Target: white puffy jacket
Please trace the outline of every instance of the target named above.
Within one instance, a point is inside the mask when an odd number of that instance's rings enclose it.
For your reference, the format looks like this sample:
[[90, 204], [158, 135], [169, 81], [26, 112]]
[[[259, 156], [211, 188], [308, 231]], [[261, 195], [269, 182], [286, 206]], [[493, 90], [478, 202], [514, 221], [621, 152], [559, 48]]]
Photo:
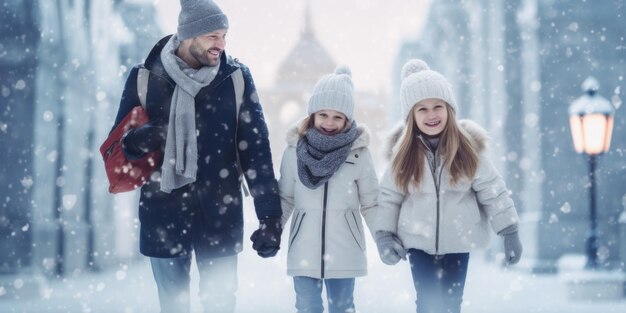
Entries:
[[[486, 133], [479, 125], [464, 119], [459, 123], [462, 130], [467, 134], [479, 154], [479, 166], [473, 180], [464, 179], [454, 185], [450, 185], [450, 173], [441, 166], [443, 160], [438, 160], [434, 176], [429, 161], [425, 162], [424, 175], [418, 189], [411, 185], [407, 195], [394, 183], [391, 166], [387, 168], [381, 180], [378, 202], [379, 206], [376, 213], [375, 231], [383, 230], [396, 233], [402, 241], [405, 248], [419, 249], [431, 254], [461, 253], [486, 246], [489, 240], [489, 224], [496, 233], [509, 226], [518, 223], [518, 216], [512, 200], [503, 180], [485, 155]], [[391, 148], [399, 138], [397, 135], [392, 139]], [[437, 189], [436, 180], [441, 181]]]
[[284, 226], [293, 212], [288, 240], [288, 276], [304, 276], [316, 278], [348, 278], [367, 275], [365, 231], [361, 216], [365, 218], [368, 225], [373, 216], [370, 214], [375, 207], [378, 193], [378, 182], [371, 155], [367, 147], [369, 143], [369, 133], [365, 127], [358, 125], [359, 136], [355, 141], [346, 161], [334, 174], [327, 183], [313, 190], [303, 185], [298, 177], [296, 148], [299, 137], [296, 126], [290, 129], [287, 136], [288, 145], [282, 159], [279, 183], [283, 214], [282, 221]]

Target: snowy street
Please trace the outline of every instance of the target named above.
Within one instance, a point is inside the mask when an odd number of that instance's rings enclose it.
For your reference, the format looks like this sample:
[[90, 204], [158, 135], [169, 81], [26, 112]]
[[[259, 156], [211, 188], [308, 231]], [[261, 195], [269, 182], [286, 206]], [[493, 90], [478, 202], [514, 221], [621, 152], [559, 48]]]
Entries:
[[[521, 270], [507, 270], [483, 261], [478, 252], [470, 262], [463, 309], [463, 313], [521, 312], [581, 313], [585, 312], [611, 313], [626, 312], [626, 300], [589, 301], [568, 299], [567, 288], [560, 275], [533, 275]], [[122, 312], [127, 313], [158, 312], [158, 303], [155, 284], [146, 258], [141, 258], [139, 262], [128, 265], [127, 270], [118, 269], [96, 273], [85, 273], [67, 281], [49, 281], [47, 287], [47, 297], [19, 300], [4, 300], [0, 302], [0, 312]], [[285, 255], [281, 253], [276, 259], [260, 259], [248, 249], [240, 255], [238, 304], [237, 311], [242, 313], [263, 312], [281, 313], [293, 312], [294, 296], [291, 279], [285, 275]], [[357, 279], [355, 295], [357, 310], [362, 313], [395, 312], [414, 312], [413, 300], [414, 296], [408, 265], [405, 261], [394, 267], [384, 265], [371, 253], [374, 247], [369, 241], [370, 261], [370, 275]], [[197, 273], [193, 267], [192, 272], [192, 312], [201, 312], [201, 307], [195, 296], [197, 292]]]

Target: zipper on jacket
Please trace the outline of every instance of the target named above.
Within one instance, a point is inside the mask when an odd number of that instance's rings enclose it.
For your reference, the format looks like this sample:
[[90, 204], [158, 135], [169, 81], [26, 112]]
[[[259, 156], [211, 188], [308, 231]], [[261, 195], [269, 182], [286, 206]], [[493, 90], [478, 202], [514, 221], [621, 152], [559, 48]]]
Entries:
[[321, 279], [324, 279], [324, 275], [325, 263], [324, 259], [325, 253], [325, 225], [326, 217], [327, 201], [328, 187], [328, 183], [327, 181], [324, 185], [323, 205], [322, 218], [322, 231], [321, 252]]
[[437, 182], [436, 183], [437, 206], [437, 217], [436, 238], [436, 244], [435, 249], [436, 253], [438, 253], [439, 247], [439, 243], [440, 223], [440, 189], [441, 177], [443, 170], [439, 170], [439, 178]]
[[438, 162], [439, 158], [438, 154], [439, 148], [433, 152], [428, 145], [424, 141], [420, 135], [420, 138], [426, 149], [433, 154], [433, 161], [431, 173], [433, 177], [434, 182], [436, 191], [436, 226], [435, 249], [435, 254], [437, 254], [439, 249], [439, 243], [440, 221], [440, 190], [441, 176], [443, 171], [439, 169], [439, 176], [437, 179]]
[[434, 156], [433, 165], [434, 169], [432, 172], [433, 179], [435, 184], [436, 196], [436, 226], [435, 249], [435, 254], [437, 254], [439, 249], [439, 240], [440, 218], [440, 183], [441, 175], [439, 175], [439, 179], [437, 179], [437, 173], [438, 165], [437, 158], [437, 154], [435, 151]]

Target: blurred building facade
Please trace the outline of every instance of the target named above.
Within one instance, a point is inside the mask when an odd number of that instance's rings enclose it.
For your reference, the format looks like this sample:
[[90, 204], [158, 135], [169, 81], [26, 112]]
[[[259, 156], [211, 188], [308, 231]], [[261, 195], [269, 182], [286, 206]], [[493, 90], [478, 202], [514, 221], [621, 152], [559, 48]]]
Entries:
[[32, 201], [34, 177], [32, 142], [34, 137], [33, 124], [34, 120], [33, 109], [37, 102], [35, 95], [36, 72], [39, 62], [37, 53], [40, 42], [38, 13], [39, 9], [37, 3], [33, 5], [32, 1], [6, 1], [0, 11], [0, 67], [0, 130], [0, 144], [1, 148], [0, 161], [3, 165], [0, 170], [0, 239], [0, 296], [15, 294], [15, 284], [17, 278], [21, 289], [32, 289], [38, 287], [34, 280], [32, 223], [33, 209]]
[[0, 258], [0, 297], [36, 293], [38, 277], [65, 277], [87, 270], [98, 270], [116, 265], [120, 259], [134, 258], [137, 254], [136, 237], [137, 230], [136, 209], [108, 194], [108, 186], [98, 149], [112, 126], [125, 80], [131, 66], [142, 61], [161, 32], [155, 20], [156, 14], [152, 2], [143, 1], [76, 0], [72, 1], [24, 1], [8, 1], [0, 12], [2, 35], [0, 59], [3, 116], [0, 120], [0, 142], [4, 148], [0, 158], [4, 165], [0, 171], [0, 194], [4, 202], [0, 210], [0, 246], [4, 252]]
[[[261, 101], [270, 132], [271, 147], [274, 155], [274, 166], [278, 170], [283, 151], [286, 146], [286, 130], [298, 122], [307, 115], [308, 100], [316, 83], [322, 76], [333, 72], [337, 64], [316, 37], [314, 27], [314, 16], [308, 4], [304, 11], [303, 29], [296, 43], [278, 67], [273, 86], [259, 91]], [[355, 84], [355, 121], [368, 127], [372, 135], [370, 147], [375, 161], [382, 161], [382, 153], [381, 144], [384, 139], [384, 133], [387, 111], [385, 107], [388, 101], [386, 92], [382, 90], [376, 91], [369, 91], [361, 89]]]
[[[522, 219], [521, 236], [525, 244], [524, 261], [537, 272], [555, 272], [559, 257], [571, 253], [584, 254], [589, 221], [588, 160], [574, 151], [568, 123], [568, 105], [582, 94], [581, 85], [586, 76], [595, 76], [600, 82], [600, 94], [609, 99], [618, 107], [621, 103], [621, 88], [626, 70], [624, 53], [626, 42], [621, 30], [626, 10], [624, 1], [599, 2], [581, 1], [575, 5], [566, 1], [536, 0], [443, 0], [433, 2], [421, 36], [413, 41], [405, 42], [398, 54], [395, 64], [396, 73], [409, 58], [422, 58], [448, 78], [453, 85], [458, 98], [460, 117], [476, 120], [488, 130], [491, 137], [490, 154], [511, 190]], [[626, 180], [624, 159], [626, 118], [617, 110], [611, 150], [600, 157], [597, 172], [600, 243], [599, 257], [607, 268], [623, 268], [626, 261], [623, 257], [626, 238], [620, 237], [619, 215], [623, 211], [622, 198], [626, 193]], [[394, 77], [394, 95], [398, 94], [399, 78]]]

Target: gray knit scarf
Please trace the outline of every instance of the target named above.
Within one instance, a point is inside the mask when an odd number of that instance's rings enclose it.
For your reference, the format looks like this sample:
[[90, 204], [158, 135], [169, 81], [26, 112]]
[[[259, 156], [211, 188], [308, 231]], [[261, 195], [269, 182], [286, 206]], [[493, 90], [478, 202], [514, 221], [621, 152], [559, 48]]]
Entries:
[[218, 73], [219, 65], [212, 67], [204, 66], [197, 70], [189, 67], [186, 63], [175, 55], [176, 50], [180, 44], [177, 35], [173, 35], [167, 43], [161, 52], [161, 59], [166, 71], [176, 84], [172, 97], [163, 162], [162, 167], [160, 189], [164, 192], [168, 193], [189, 183], [195, 182], [196, 178], [198, 153], [197, 148], [197, 140], [195, 118], [195, 97], [201, 89], [209, 85]]
[[307, 187], [311, 189], [315, 189], [328, 181], [331, 177], [345, 161], [351, 149], [353, 142], [359, 137], [360, 133], [356, 127], [356, 123], [353, 122], [350, 129], [341, 133], [329, 136], [321, 133], [316, 128], [310, 128], [307, 132], [298, 142], [296, 150], [297, 157], [298, 173], [301, 182]]

